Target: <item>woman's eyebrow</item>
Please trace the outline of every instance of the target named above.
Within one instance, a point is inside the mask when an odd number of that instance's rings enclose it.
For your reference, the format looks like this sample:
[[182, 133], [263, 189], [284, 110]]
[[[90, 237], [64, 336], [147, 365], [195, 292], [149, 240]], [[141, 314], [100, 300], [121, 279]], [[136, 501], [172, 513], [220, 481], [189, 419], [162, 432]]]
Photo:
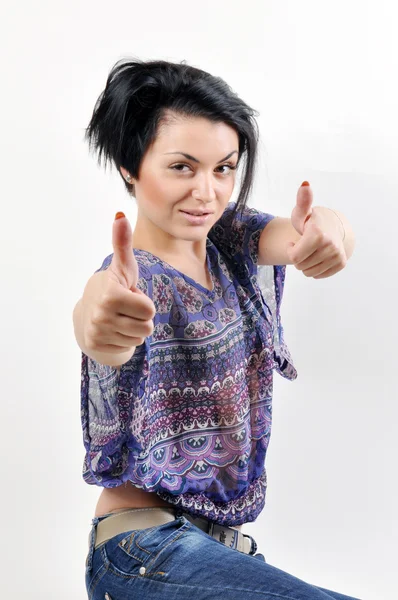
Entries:
[[[180, 154], [187, 158], [188, 159], [198, 163], [200, 163], [200, 161], [192, 156], [183, 152], [179, 151], [175, 151], [177, 152], [173, 152], [165, 153], [166, 154]], [[216, 164], [218, 164], [226, 160], [231, 157], [234, 153], [238, 154], [238, 152], [239, 151], [235, 150], [230, 153], [224, 158], [217, 162]]]

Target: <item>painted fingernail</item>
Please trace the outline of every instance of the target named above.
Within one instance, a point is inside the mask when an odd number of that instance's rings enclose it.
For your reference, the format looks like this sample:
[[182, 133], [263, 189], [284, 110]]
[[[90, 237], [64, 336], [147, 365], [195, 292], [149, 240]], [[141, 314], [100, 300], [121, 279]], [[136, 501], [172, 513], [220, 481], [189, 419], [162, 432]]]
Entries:
[[309, 182], [308, 181], [304, 181], [301, 185], [301, 187], [304, 186], [310, 186]]
[[125, 216], [126, 215], [122, 212], [121, 211], [117, 212], [115, 216], [115, 220], [119, 219], [120, 218], [124, 218]]

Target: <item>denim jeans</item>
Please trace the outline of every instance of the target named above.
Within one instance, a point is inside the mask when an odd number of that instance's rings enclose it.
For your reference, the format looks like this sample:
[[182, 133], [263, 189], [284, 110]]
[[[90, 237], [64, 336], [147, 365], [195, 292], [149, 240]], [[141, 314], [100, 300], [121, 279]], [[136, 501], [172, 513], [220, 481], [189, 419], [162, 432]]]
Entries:
[[94, 550], [95, 529], [98, 523], [108, 515], [92, 518], [91, 540], [86, 562], [85, 582], [89, 600], [216, 600], [261, 600], [360, 600], [309, 584], [267, 563], [262, 554], [246, 554], [225, 545], [198, 528], [182, 515], [176, 516], [175, 520], [162, 525], [118, 534]]

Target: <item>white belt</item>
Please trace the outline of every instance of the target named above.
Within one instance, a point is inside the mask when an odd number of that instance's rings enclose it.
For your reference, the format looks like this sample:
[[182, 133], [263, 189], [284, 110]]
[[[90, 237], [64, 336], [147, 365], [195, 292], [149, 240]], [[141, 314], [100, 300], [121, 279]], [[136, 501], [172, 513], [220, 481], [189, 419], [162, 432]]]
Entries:
[[[172, 521], [176, 519], [176, 509], [172, 508], [151, 507], [153, 508], [135, 509], [123, 509], [117, 512], [111, 514], [96, 525], [95, 549], [96, 548], [118, 534], [133, 530], [147, 528], [164, 524]], [[218, 541], [229, 547], [249, 555], [252, 547], [251, 538], [243, 534], [240, 530], [233, 527], [218, 524], [201, 517], [194, 517], [188, 513], [182, 512], [181, 514], [194, 525]], [[88, 540], [91, 540], [91, 532]]]

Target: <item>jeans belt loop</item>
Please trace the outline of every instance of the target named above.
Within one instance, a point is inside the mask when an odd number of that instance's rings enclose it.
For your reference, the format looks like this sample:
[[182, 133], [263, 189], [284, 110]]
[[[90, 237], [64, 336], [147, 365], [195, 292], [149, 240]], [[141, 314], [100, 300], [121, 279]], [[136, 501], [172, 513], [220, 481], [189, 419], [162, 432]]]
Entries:
[[208, 530], [208, 535], [213, 536], [214, 528], [214, 522], [211, 522], [210, 520]]
[[91, 530], [89, 536], [89, 547], [86, 562], [86, 572], [88, 573], [92, 568], [93, 557], [95, 545], [96, 535], [96, 528], [98, 523], [100, 519], [98, 517], [94, 517], [92, 520], [92, 525]]
[[256, 554], [258, 547], [256, 542], [253, 537], [248, 534], [244, 534], [244, 536], [250, 538], [251, 542], [251, 549], [249, 554], [252, 555]]

